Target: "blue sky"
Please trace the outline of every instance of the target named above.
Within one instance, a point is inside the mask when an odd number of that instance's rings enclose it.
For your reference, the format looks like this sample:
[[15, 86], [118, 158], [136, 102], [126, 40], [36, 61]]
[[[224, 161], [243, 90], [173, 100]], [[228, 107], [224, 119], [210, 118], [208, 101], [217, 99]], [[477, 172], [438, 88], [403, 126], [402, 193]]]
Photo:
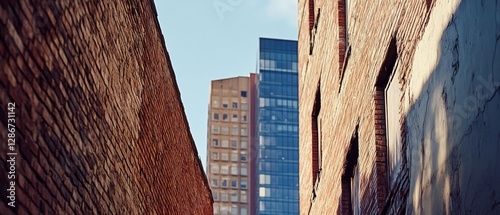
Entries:
[[210, 80], [239, 76], [247, 76], [251, 72], [255, 72], [257, 59], [258, 43], [258, 37], [264, 37], [297, 40], [297, 0], [291, 0], [188, 0], [178, 1], [156, 0], [155, 2], [162, 31], [172, 62], [192, 134], [197, 146], [198, 151], [204, 166], [206, 166], [207, 114]]

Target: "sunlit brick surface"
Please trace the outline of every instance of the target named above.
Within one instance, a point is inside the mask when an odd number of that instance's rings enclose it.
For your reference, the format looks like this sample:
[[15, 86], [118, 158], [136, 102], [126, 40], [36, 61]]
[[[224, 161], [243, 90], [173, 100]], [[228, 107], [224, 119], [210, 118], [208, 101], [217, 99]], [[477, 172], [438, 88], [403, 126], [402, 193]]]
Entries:
[[[1, 195], [0, 214], [212, 214], [211, 194], [189, 129], [172, 68], [161, 34], [153, 1], [123, 0], [113, 1], [74, 0], [70, 1], [0, 1], [0, 121], [0, 149]], [[15, 208], [7, 205], [7, 171], [7, 136], [7, 106], [8, 102], [15, 102], [17, 155], [16, 160], [16, 191]]]

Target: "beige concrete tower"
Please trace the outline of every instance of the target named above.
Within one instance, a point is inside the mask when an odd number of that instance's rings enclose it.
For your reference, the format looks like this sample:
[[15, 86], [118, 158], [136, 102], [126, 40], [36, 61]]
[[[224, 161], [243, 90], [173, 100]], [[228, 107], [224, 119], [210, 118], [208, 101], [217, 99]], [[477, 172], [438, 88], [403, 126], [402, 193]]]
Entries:
[[249, 77], [237, 77], [212, 81], [208, 113], [207, 169], [207, 173], [214, 200], [214, 214], [236, 214], [244, 215], [249, 214], [250, 190], [250, 158], [250, 98]]

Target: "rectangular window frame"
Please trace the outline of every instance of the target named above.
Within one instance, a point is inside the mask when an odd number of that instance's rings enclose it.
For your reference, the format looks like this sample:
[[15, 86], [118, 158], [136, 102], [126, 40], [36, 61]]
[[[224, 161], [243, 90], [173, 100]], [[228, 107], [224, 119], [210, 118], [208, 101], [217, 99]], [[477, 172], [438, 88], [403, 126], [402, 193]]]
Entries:
[[238, 160], [238, 153], [237, 152], [233, 152], [232, 154], [231, 152], [231, 161], [233, 162], [237, 162]]
[[238, 180], [234, 179], [232, 179], [231, 182], [231, 188], [238, 188]]
[[219, 134], [220, 132], [220, 127], [217, 125], [212, 125], [212, 133], [215, 134]]
[[238, 147], [238, 141], [236, 140], [231, 140], [231, 148], [237, 149]]
[[[386, 199], [389, 191], [391, 189], [390, 180], [392, 174], [389, 171], [388, 158], [389, 150], [388, 152], [387, 123], [388, 114], [386, 108], [386, 95], [385, 91], [388, 85], [390, 80], [394, 77], [395, 69], [397, 69], [398, 54], [396, 37], [393, 36], [389, 44], [384, 61], [381, 66], [379, 72], [376, 82], [375, 87], [374, 102], [375, 106], [374, 111], [374, 121], [376, 145], [376, 156], [384, 158], [375, 160], [376, 169], [376, 174], [382, 176], [376, 180], [377, 190], [377, 195], [379, 199]], [[380, 212], [385, 206], [384, 202], [379, 201], [377, 206]]]
[[[221, 201], [224, 202], [228, 202], [228, 198], [229, 198], [227, 193], [221, 193]], [[222, 207], [220, 208], [222, 209]], [[222, 212], [222, 210], [220, 211]]]
[[247, 154], [242, 152], [240, 157], [240, 161], [243, 162], [247, 162], [248, 160]]
[[[402, 146], [401, 132], [400, 131], [401, 125], [399, 121], [400, 115], [399, 107], [390, 107], [389, 103], [391, 99], [394, 95], [390, 94], [389, 93], [390, 88], [393, 87], [392, 84], [396, 84], [395, 89], [398, 90], [400, 89], [399, 81], [397, 77], [398, 71], [398, 65], [396, 61], [396, 63], [388, 83], [384, 90], [385, 102], [385, 118], [386, 132], [387, 162], [387, 173], [388, 177], [389, 187], [392, 187], [396, 183], [397, 177], [400, 171], [400, 167], [402, 163], [402, 154], [401, 150]], [[398, 93], [398, 102], [401, 95]], [[394, 136], [393, 131], [395, 134]]]
[[248, 136], [248, 129], [246, 128], [242, 128], [240, 129], [241, 135], [242, 136]]
[[220, 174], [227, 175], [229, 174], [229, 166], [227, 165], [222, 165], [220, 168]]
[[248, 145], [248, 142], [246, 141], [241, 141], [240, 144], [240, 149], [244, 150], [247, 149]]
[[227, 139], [223, 139], [221, 142], [221, 147], [226, 148], [230, 147], [229, 146], [229, 141]]
[[235, 135], [234, 136], [240, 135], [238, 133], [238, 127], [232, 127], [231, 131], [231, 135]]
[[245, 176], [249, 175], [248, 174], [248, 168], [246, 167], [240, 167], [240, 175]]
[[221, 133], [221, 134], [228, 135], [229, 133], [229, 128], [226, 126], [222, 126]]
[[217, 152], [212, 152], [212, 160], [219, 160], [219, 153]]
[[235, 203], [239, 202], [238, 194], [234, 192], [232, 193], [231, 194], [231, 202]]
[[229, 156], [227, 152], [222, 152], [221, 155], [221, 160], [224, 161], [228, 161], [229, 160]]
[[220, 187], [221, 186], [223, 188], [228, 188], [229, 186], [229, 182], [227, 181], [230, 181], [226, 178], [222, 178], [221, 181]]
[[216, 191], [212, 191], [212, 194], [214, 201], [218, 201], [219, 200], [218, 196], [218, 192]]
[[231, 165], [231, 175], [238, 175], [239, 171], [239, 169], [237, 165]]
[[242, 189], [246, 189], [244, 190], [248, 189], [248, 184], [247, 180], [241, 180], [240, 183], [240, 188]]

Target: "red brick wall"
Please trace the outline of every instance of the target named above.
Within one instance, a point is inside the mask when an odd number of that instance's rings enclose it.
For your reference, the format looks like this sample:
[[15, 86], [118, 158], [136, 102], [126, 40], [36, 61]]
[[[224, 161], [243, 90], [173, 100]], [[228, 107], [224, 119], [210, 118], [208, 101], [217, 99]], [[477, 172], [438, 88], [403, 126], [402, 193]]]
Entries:
[[376, 87], [374, 99], [375, 104], [374, 115], [375, 140], [376, 150], [376, 158], [375, 162], [377, 181], [376, 179], [377, 195], [377, 205], [378, 209], [383, 208], [387, 194], [388, 186], [387, 177], [388, 177], [386, 168], [387, 166], [387, 158], [386, 125], [386, 121], [385, 117], [386, 113], [385, 108], [385, 102], [384, 89], [381, 87]]
[[338, 33], [339, 38], [338, 42], [339, 42], [338, 58], [339, 72], [342, 74], [340, 75], [342, 78], [343, 69], [344, 71], [343, 65], [344, 67], [343, 62], [344, 62], [347, 42], [346, 33], [347, 30], [346, 25], [346, 7], [345, 2], [347, 0], [338, 0], [337, 4], [338, 6], [337, 14], [338, 14]]
[[0, 2], [0, 86], [0, 172], [5, 173], [10, 167], [7, 162], [8, 116], [7, 103], [15, 102], [16, 179], [15, 208], [8, 206], [7, 185], [12, 181], [4, 175], [0, 177], [2, 201], [0, 208], [3, 214], [151, 214], [212, 214], [212, 203], [210, 191], [188, 125], [170, 61], [160, 30], [153, 1], [94, 1], [90, 0], [60, 1], [48, 1], [8, 0]]
[[315, 20], [315, 13], [314, 0], [308, 0], [308, 9], [309, 25], [309, 32], [310, 34], [314, 26]]
[[[491, 21], [500, 11], [500, 6], [493, 1], [433, 0], [409, 1], [387, 0], [359, 1], [347, 1], [348, 16], [347, 22], [349, 48], [344, 62], [340, 61], [343, 47], [341, 5], [336, 1], [315, 1], [315, 8], [322, 11], [310, 45], [308, 22], [307, 0], [298, 0], [299, 21], [299, 69], [300, 139], [299, 143], [300, 205], [301, 214], [331, 214], [344, 212], [348, 206], [343, 190], [342, 175], [347, 168], [345, 164], [352, 133], [359, 127], [359, 165], [360, 181], [359, 194], [361, 214], [500, 214], [499, 200], [500, 186], [497, 182], [500, 175], [499, 167], [500, 119], [500, 77], [498, 73], [500, 69], [500, 32], [491, 29], [498, 29], [498, 22]], [[314, 107], [314, 98], [318, 81], [320, 82], [322, 107], [319, 117], [321, 121], [322, 165], [321, 178], [314, 191], [310, 189], [314, 182], [311, 167], [314, 161], [310, 156], [314, 148], [310, 114]], [[387, 98], [390, 112], [384, 114], [383, 100], [385, 87], [379, 79], [395, 67], [391, 83], [398, 84]], [[387, 137], [384, 126], [385, 119], [389, 119], [389, 132]], [[340, 64], [345, 62], [345, 73], [339, 73]]]
[[351, 206], [352, 206], [351, 197], [351, 182], [349, 179], [351, 178], [343, 178], [342, 181], [342, 193], [341, 197], [340, 206], [339, 204], [340, 209], [338, 214], [345, 215], [351, 215], [353, 212]]
[[[329, 214], [333, 212], [340, 213], [347, 210], [342, 202], [348, 200], [342, 191], [342, 175], [345, 170], [346, 157], [352, 135], [359, 124], [359, 148], [360, 190], [359, 194], [361, 214], [377, 214], [383, 211], [399, 212], [404, 211], [409, 191], [409, 174], [407, 169], [403, 170], [393, 188], [387, 188], [386, 155], [384, 127], [380, 120], [385, 120], [380, 98], [381, 94], [374, 88], [392, 38], [396, 35], [399, 53], [397, 60], [401, 73], [398, 79], [405, 89], [416, 43], [426, 24], [428, 8], [425, 1], [405, 2], [388, 1], [350, 2], [349, 6], [343, 5], [344, 1], [316, 1], [315, 7], [322, 10], [313, 46], [313, 54], [309, 56], [309, 37], [306, 33], [309, 27], [305, 21], [309, 19], [306, 8], [305, 0], [299, 0], [299, 87], [300, 113], [300, 214]], [[309, 157], [314, 149], [313, 145], [310, 113], [314, 107], [314, 95], [318, 81], [320, 81], [322, 107], [320, 115], [323, 125], [321, 129], [322, 139], [323, 166], [321, 174], [321, 180], [313, 194], [310, 188], [314, 183], [310, 168], [314, 160]], [[349, 28], [349, 43], [351, 47], [351, 54], [345, 68], [343, 66], [345, 55], [345, 31]], [[344, 7], [350, 9], [348, 21], [344, 20]], [[342, 23], [347, 23], [347, 29], [343, 28]], [[402, 168], [407, 168], [405, 161]]]

